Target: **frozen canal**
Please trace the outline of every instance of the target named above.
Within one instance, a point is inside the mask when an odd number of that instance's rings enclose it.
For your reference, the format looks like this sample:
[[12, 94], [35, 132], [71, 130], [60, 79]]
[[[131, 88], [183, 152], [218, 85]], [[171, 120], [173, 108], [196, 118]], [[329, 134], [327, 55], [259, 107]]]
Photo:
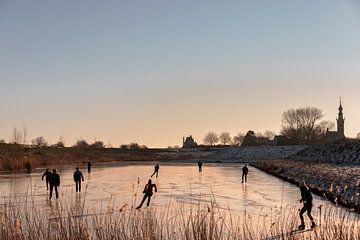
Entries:
[[[219, 207], [232, 210], [236, 214], [240, 216], [245, 212], [255, 217], [265, 215], [275, 215], [280, 213], [280, 209], [300, 208], [300, 193], [297, 187], [249, 166], [248, 183], [241, 184], [242, 164], [203, 164], [203, 173], [199, 173], [196, 164], [165, 164], [160, 164], [159, 178], [153, 177], [153, 182], [157, 184], [158, 192], [153, 195], [151, 208], [170, 203], [172, 207], [178, 207], [184, 204], [198, 204], [201, 200], [205, 205], [210, 203], [214, 198]], [[25, 204], [26, 201], [34, 203], [36, 207], [47, 209], [51, 216], [54, 206], [60, 202], [65, 201], [69, 203], [81, 205], [85, 204], [86, 208], [95, 213], [105, 210], [111, 205], [117, 208], [125, 204], [132, 206], [139, 204], [142, 197], [142, 190], [153, 171], [153, 165], [142, 163], [125, 164], [120, 162], [111, 164], [93, 164], [92, 173], [88, 174], [84, 165], [81, 169], [85, 178], [82, 187], [82, 194], [75, 194], [75, 185], [72, 178], [74, 167], [61, 168], [57, 170], [61, 177], [61, 185], [59, 189], [60, 199], [49, 201], [46, 190], [45, 181], [41, 181], [42, 172], [39, 170], [30, 174], [16, 174], [0, 175], [0, 205], [7, 201], [11, 197], [16, 196], [18, 204]], [[318, 216], [318, 206], [322, 205], [326, 208], [339, 208], [329, 202], [314, 195], [314, 217]], [[26, 200], [23, 196], [28, 196]]]

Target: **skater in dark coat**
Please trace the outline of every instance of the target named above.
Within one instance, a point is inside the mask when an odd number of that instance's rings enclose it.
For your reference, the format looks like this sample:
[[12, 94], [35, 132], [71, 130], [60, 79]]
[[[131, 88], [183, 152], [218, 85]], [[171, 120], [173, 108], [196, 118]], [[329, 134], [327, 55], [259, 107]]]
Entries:
[[91, 161], [88, 161], [87, 165], [88, 169], [88, 174], [89, 172], [90, 174], [92, 165]]
[[303, 203], [303, 207], [300, 211], [300, 215], [301, 225], [298, 227], [300, 231], [305, 229], [305, 226], [303, 214], [306, 212], [311, 221], [311, 228], [317, 227], [311, 214], [311, 213], [313, 205], [312, 200], [313, 202], [313, 198], [309, 188], [304, 181], [300, 186], [301, 196], [301, 200], [299, 201]]
[[199, 172], [202, 172], [202, 162], [200, 160], [198, 163]]
[[156, 178], [158, 178], [158, 174], [160, 166], [159, 168], [159, 164], [156, 164], [154, 168], [154, 172], [151, 176], [152, 178], [154, 174], [155, 175], [156, 173]]
[[58, 173], [57, 174], [56, 169], [53, 169], [53, 173], [51, 175], [49, 183], [50, 185], [50, 199], [52, 198], [53, 190], [55, 190], [56, 198], [57, 200], [58, 198], [58, 188], [60, 185], [60, 177]]
[[245, 165], [242, 169], [242, 184], [244, 181], [244, 179], [246, 184], [247, 180], [247, 175], [249, 171], [246, 165], [245, 163]]
[[45, 169], [47, 170], [43, 173], [42, 177], [42, 181], [43, 181], [45, 176], [46, 184], [47, 192], [49, 189], [49, 183], [51, 176], [52, 173], [48, 170], [50, 169]]
[[83, 175], [81, 171], [79, 171], [79, 168], [76, 168], [76, 170], [73, 175], [73, 178], [76, 185], [76, 192], [81, 192], [81, 181], [84, 181], [84, 179]]
[[152, 182], [150, 178], [148, 182], [145, 186], [144, 191], [143, 189], [144, 196], [142, 201], [138, 207], [135, 209], [140, 209], [145, 201], [146, 199], [147, 198], [148, 198], [147, 207], [149, 207], [151, 197], [152, 197], [153, 193], [153, 189], [154, 187], [156, 193], [157, 191], [157, 189], [156, 184], [152, 184]]

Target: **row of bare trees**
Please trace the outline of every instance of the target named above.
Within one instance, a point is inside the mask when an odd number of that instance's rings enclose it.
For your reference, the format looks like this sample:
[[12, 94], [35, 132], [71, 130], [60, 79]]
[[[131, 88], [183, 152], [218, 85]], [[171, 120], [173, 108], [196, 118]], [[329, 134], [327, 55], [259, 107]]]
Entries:
[[[219, 143], [222, 145], [227, 145], [240, 146], [243, 141], [245, 136], [243, 133], [239, 133], [236, 135], [232, 137], [231, 136], [229, 132], [224, 132], [219, 135], [217, 133], [210, 131], [212, 132], [207, 133], [204, 138], [203, 141], [205, 145], [207, 145], [214, 146], [214, 145]], [[265, 137], [270, 139], [271, 140], [275, 137], [275, 133], [269, 130], [268, 130], [263, 133], [256, 133], [255, 135], [259, 137]]]

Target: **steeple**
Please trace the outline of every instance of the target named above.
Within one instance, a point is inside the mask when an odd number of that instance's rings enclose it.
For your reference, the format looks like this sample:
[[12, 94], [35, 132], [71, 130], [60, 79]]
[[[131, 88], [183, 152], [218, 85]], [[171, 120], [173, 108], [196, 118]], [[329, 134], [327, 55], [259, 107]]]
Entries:
[[338, 134], [342, 137], [345, 137], [344, 132], [344, 122], [345, 120], [343, 116], [343, 110], [341, 98], [340, 96], [340, 102], [338, 110], [339, 110], [338, 114], [337, 123], [337, 130]]

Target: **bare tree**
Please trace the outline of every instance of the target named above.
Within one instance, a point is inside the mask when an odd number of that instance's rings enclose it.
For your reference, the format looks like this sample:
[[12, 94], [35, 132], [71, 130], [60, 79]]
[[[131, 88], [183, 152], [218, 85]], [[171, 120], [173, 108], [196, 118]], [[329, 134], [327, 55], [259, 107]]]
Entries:
[[0, 142], [0, 144], [5, 144], [7, 142], [3, 139], [1, 139]]
[[11, 140], [12, 143], [17, 144], [21, 144], [22, 142], [22, 135], [23, 137], [21, 130], [18, 130], [15, 126], [13, 129], [13, 134]]
[[89, 146], [93, 148], [100, 149], [105, 148], [105, 146], [104, 142], [100, 141], [96, 141]]
[[22, 132], [22, 139], [24, 146], [27, 142], [27, 135], [28, 131], [27, 133], [27, 128], [24, 126], [23, 125]]
[[55, 144], [53, 146], [61, 148], [65, 147], [65, 140], [63, 136], [60, 136], [59, 141]]
[[276, 135], [277, 134], [272, 131], [268, 130], [266, 130], [263, 135], [265, 137], [269, 139], [269, 140], [273, 140]]
[[81, 148], [85, 148], [89, 147], [89, 145], [86, 140], [80, 139], [75, 143], [74, 147]]
[[357, 134], [356, 138], [359, 139], [360, 139], [360, 133], [357, 133]]
[[217, 134], [213, 132], [210, 132], [205, 136], [204, 141], [205, 144], [213, 146], [213, 145], [219, 141], [219, 138]]
[[240, 146], [244, 139], [244, 134], [242, 133], [238, 133], [237, 135], [233, 137], [233, 145], [238, 146]]
[[39, 147], [43, 147], [47, 146], [47, 142], [44, 137], [40, 136], [42, 137], [38, 137], [32, 140], [32, 145]]
[[319, 139], [324, 131], [324, 127], [329, 125], [324, 123], [318, 123], [323, 117], [322, 111], [320, 109], [313, 107], [304, 107], [306, 108], [291, 109], [284, 112], [282, 118], [282, 124], [283, 122], [281, 133], [291, 139], [295, 139], [299, 142], [308, 144], [313, 142]]
[[230, 133], [226, 132], [224, 132], [220, 134], [219, 138], [220, 142], [224, 145], [228, 145], [231, 141]]

